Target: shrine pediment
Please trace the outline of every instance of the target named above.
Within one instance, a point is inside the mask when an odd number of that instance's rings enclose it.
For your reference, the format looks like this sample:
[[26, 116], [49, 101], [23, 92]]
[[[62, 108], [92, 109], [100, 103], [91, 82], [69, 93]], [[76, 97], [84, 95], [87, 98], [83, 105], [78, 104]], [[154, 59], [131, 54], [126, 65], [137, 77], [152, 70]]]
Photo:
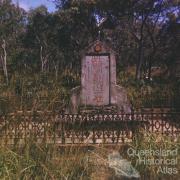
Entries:
[[98, 40], [92, 43], [88, 46], [86, 47], [82, 54], [84, 55], [87, 54], [102, 54], [111, 53], [115, 54], [115, 53], [110, 46], [106, 45], [108, 44], [106, 43]]

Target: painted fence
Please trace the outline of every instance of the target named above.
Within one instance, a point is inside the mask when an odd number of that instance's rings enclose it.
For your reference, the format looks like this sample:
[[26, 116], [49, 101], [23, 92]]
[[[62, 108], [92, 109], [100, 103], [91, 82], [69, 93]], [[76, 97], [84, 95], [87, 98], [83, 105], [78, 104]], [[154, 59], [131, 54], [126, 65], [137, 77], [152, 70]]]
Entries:
[[18, 112], [2, 116], [0, 116], [0, 139], [3, 143], [12, 144], [20, 142], [20, 143], [32, 138], [36, 139], [39, 142], [53, 143], [60, 144], [77, 144], [81, 143], [88, 144], [93, 144], [102, 143], [113, 144], [127, 142], [131, 141], [137, 132], [150, 132], [164, 134], [170, 136], [175, 140], [180, 134], [180, 112], [133, 112], [130, 114], [124, 114], [123, 112], [119, 114], [67, 114], [48, 112], [36, 112]]

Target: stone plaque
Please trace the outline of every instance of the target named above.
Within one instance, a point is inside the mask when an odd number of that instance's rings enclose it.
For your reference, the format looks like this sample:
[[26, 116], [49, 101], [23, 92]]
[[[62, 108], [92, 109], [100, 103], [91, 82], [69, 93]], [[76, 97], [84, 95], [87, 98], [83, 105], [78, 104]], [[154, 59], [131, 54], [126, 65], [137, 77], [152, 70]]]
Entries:
[[82, 63], [82, 103], [86, 105], [99, 106], [108, 105], [110, 102], [109, 103], [110, 97], [109, 98], [110, 93], [110, 89], [109, 85], [110, 85], [109, 77], [110, 71], [110, 67], [109, 56], [100, 56], [96, 55], [98, 56], [86, 56], [83, 62]]

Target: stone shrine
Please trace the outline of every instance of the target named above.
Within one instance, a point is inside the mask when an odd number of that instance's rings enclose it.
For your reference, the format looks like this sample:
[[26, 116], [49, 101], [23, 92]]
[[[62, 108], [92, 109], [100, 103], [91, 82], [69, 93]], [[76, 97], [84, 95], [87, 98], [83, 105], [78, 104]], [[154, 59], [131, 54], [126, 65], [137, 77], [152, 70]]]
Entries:
[[127, 113], [130, 112], [130, 104], [128, 100], [126, 91], [123, 87], [116, 85], [116, 60], [114, 51], [110, 48], [104, 43], [100, 41], [96, 41], [86, 49], [82, 56], [81, 66], [81, 86], [76, 87], [71, 90], [71, 98], [69, 107], [67, 109], [67, 113], [76, 113], [81, 112], [82, 108], [85, 112], [100, 110], [104, 111], [114, 109], [117, 113], [123, 110]]

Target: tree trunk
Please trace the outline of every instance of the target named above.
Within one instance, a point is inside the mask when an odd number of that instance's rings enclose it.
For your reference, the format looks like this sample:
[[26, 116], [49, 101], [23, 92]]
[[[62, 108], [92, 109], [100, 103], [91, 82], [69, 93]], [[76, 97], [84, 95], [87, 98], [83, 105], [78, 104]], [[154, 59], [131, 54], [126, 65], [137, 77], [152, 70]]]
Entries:
[[142, 45], [143, 47], [142, 42], [141, 40], [139, 44], [138, 56], [136, 68], [136, 79], [139, 80], [141, 79], [141, 69], [143, 61], [142, 52], [142, 47], [143, 49]]
[[150, 58], [148, 65], [148, 80], [152, 79], [151, 78], [151, 76], [152, 70], [151, 72], [152, 68], [152, 59]]
[[44, 72], [44, 67], [43, 58], [43, 54], [42, 50], [43, 52], [43, 47], [41, 45], [40, 49], [40, 53], [41, 67], [41, 71]]
[[48, 68], [47, 65], [48, 59], [48, 55], [44, 56], [46, 55], [43, 55], [43, 48], [41, 45], [40, 50], [40, 54], [41, 66], [41, 70], [43, 73], [46, 69], [46, 72]]
[[54, 62], [55, 75], [56, 80], [56, 82], [58, 78], [59, 66], [59, 61], [56, 63]]
[[4, 39], [3, 42], [2, 47], [3, 51], [3, 55], [1, 57], [3, 69], [4, 75], [6, 79], [6, 82], [8, 85], [9, 81], [8, 77], [7, 64], [7, 55], [6, 46], [6, 42]]

